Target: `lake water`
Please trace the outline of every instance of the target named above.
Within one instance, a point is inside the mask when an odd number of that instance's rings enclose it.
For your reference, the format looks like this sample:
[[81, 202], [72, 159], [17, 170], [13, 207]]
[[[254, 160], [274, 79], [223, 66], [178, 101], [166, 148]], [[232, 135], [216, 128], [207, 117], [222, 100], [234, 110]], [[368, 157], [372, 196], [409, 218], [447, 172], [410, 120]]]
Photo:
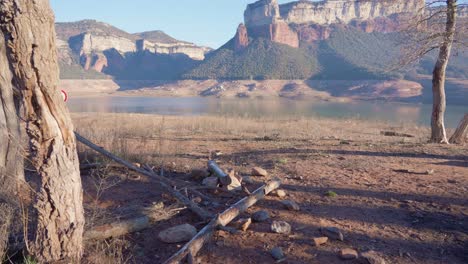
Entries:
[[[308, 117], [312, 116], [336, 118], [357, 118], [369, 120], [378, 120], [392, 122], [408, 122], [429, 125], [432, 105], [358, 101], [344, 103], [281, 99], [264, 100], [242, 99], [223, 99], [195, 97], [191, 98], [169, 98], [147, 97], [110, 97], [73, 98], [67, 104], [72, 112], [102, 112], [125, 113], [149, 113], [163, 115], [210, 115], [256, 117]], [[468, 106], [449, 106], [447, 107], [446, 122], [447, 127], [456, 127], [459, 121], [468, 110]]]

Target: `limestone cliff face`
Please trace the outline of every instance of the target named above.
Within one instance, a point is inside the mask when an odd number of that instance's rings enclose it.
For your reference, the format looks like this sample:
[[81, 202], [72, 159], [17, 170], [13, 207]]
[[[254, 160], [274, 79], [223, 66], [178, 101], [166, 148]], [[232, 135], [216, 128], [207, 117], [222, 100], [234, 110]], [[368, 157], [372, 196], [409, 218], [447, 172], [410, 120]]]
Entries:
[[279, 6], [277, 0], [261, 0], [249, 5], [248, 5], [244, 15], [246, 27], [249, 35], [253, 37], [260, 37], [269, 39], [275, 42], [288, 45], [294, 47], [299, 47], [299, 37], [297, 33], [293, 31], [285, 21], [281, 18]]
[[281, 16], [287, 23], [302, 24], [310, 23], [319, 24], [349, 23], [354, 20], [372, 20], [379, 17], [388, 17], [395, 14], [410, 12], [414, 12], [424, 7], [424, 0], [395, 0], [391, 1], [373, 0], [366, 1], [344, 0], [328, 0], [319, 2], [303, 1], [293, 2], [279, 6]]
[[84, 33], [72, 38], [70, 42], [72, 45], [72, 49], [80, 52], [80, 55], [85, 54], [89, 54], [93, 52], [101, 52], [113, 48], [117, 50], [123, 54], [129, 52], [136, 52], [136, 43], [129, 39], [122, 37], [117, 36], [101, 35], [94, 34], [88, 33]]
[[62, 65], [73, 65], [79, 64], [86, 70], [93, 70], [101, 72], [107, 68], [120, 69], [123, 65], [115, 65], [124, 63], [127, 55], [129, 54], [148, 51], [155, 54], [166, 54], [173, 55], [180, 54], [185, 55], [194, 60], [203, 60], [207, 52], [212, 50], [208, 48], [198, 46], [192, 43], [177, 40], [160, 31], [155, 31], [131, 34], [107, 24], [92, 20], [78, 21], [80, 22], [62, 23], [56, 23], [57, 33], [57, 47], [60, 61]]
[[310, 43], [319, 40], [327, 39], [330, 35], [331, 31], [330, 25], [335, 24], [343, 24], [355, 27], [365, 32], [391, 32], [399, 29], [398, 19], [401, 14], [414, 13], [424, 7], [424, 0], [395, 0], [391, 1], [381, 0], [355, 1], [357, 0], [327, 0], [316, 2], [306, 0], [302, 0], [281, 5], [278, 4], [277, 0], [260, 0], [256, 2], [248, 5], [244, 13], [244, 18], [249, 36], [266, 38], [279, 43], [286, 44], [293, 47], [298, 47], [300, 41], [306, 42]]
[[260, 0], [248, 6], [244, 13], [245, 23], [247, 27], [260, 26], [269, 25], [276, 21], [274, 20], [280, 19], [280, 11], [279, 6], [277, 0]]
[[144, 51], [146, 50], [158, 54], [184, 54], [191, 58], [195, 60], [203, 60], [207, 51], [207, 48], [199, 47], [191, 43], [180, 42], [176, 43], [165, 43], [153, 42], [143, 39], [136, 41], [138, 51]]

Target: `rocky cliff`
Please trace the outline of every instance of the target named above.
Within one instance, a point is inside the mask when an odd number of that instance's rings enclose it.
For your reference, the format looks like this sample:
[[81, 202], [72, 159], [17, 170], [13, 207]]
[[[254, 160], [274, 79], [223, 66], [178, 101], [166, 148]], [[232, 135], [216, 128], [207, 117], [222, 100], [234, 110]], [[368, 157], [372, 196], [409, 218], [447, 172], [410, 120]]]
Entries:
[[249, 36], [266, 38], [276, 42], [288, 45], [294, 47], [298, 47], [300, 41], [307, 42], [312, 42], [328, 38], [331, 30], [330, 26], [336, 24], [353, 26], [366, 32], [392, 32], [398, 30], [399, 26], [399, 16], [405, 14], [417, 12], [420, 8], [424, 7], [424, 0], [396, 0], [392, 1], [380, 0], [359, 1], [351, 0], [328, 0], [316, 2], [304, 0], [279, 5], [277, 0], [260, 0], [256, 2], [248, 5], [244, 13], [244, 18]]
[[245, 48], [249, 45], [249, 39], [247, 29], [244, 24], [241, 23], [238, 27], [234, 40], [234, 49], [237, 51], [243, 50]]
[[311, 23], [323, 25], [327, 25], [337, 23], [349, 23], [354, 20], [371, 20], [382, 17], [389, 17], [392, 15], [410, 12], [414, 12], [424, 7], [424, 0], [394, 0], [390, 1], [382, 0], [357, 1], [353, 0], [346, 1], [340, 0], [327, 0], [318, 2], [304, 1], [299, 1], [286, 4], [279, 6], [281, 16], [287, 23], [302, 24]]
[[141, 39], [136, 42], [136, 46], [138, 51], [149, 51], [153, 53], [160, 54], [184, 54], [191, 58], [195, 60], [202, 60], [205, 58], [205, 54], [211, 50], [205, 47], [199, 47], [191, 43], [181, 42], [168, 43], [154, 42], [149, 41], [145, 39]]
[[123, 65], [116, 65], [116, 63], [125, 63], [126, 56], [140, 52], [146, 54], [148, 53], [170, 55], [183, 55], [193, 60], [203, 60], [205, 56], [211, 49], [204, 47], [200, 47], [192, 43], [177, 40], [160, 31], [154, 31], [132, 34], [123, 31], [108, 24], [92, 20], [84, 20], [76, 22], [56, 24], [57, 38], [57, 48], [59, 52], [59, 57], [62, 67], [71, 66], [78, 63], [86, 70], [92, 70], [100, 72], [108, 68], [117, 69], [121, 69]]

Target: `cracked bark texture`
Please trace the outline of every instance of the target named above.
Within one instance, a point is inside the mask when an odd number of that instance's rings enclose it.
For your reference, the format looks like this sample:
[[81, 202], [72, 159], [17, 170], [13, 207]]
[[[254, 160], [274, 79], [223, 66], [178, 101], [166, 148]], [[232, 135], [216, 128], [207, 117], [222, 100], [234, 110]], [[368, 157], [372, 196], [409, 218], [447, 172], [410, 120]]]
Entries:
[[0, 202], [15, 204], [17, 203], [18, 192], [20, 183], [24, 182], [23, 159], [21, 151], [22, 149], [20, 136], [19, 123], [16, 106], [14, 100], [13, 94], [14, 88], [12, 84], [12, 78], [6, 54], [6, 48], [4, 36], [0, 31]]
[[13, 92], [12, 77], [6, 55], [6, 48], [3, 34], [0, 30], [0, 263], [4, 258], [6, 252], [9, 235], [17, 235], [21, 233], [21, 225], [12, 225], [12, 221], [13, 217], [20, 217], [18, 207], [19, 188], [24, 181], [23, 160], [19, 126], [16, 106], [14, 101]]
[[28, 138], [30, 158], [41, 179], [41, 185], [36, 199], [35, 206], [37, 217], [35, 224], [34, 235], [29, 246], [31, 253], [39, 262], [48, 263], [59, 261], [78, 262], [82, 255], [82, 241], [84, 222], [84, 217], [82, 201], [82, 190], [76, 146], [71, 119], [57, 86], [59, 73], [55, 43], [54, 16], [48, 0], [0, 0], [0, 23], [9, 67], [12, 77], [12, 85], [18, 88], [22, 112], [21, 116], [25, 119]]

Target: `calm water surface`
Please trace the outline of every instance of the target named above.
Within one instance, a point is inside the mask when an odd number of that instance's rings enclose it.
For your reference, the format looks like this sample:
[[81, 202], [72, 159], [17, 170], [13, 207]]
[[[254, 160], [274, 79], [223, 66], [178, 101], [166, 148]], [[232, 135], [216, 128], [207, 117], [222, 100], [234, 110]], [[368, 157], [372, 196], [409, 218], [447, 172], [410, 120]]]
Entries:
[[[357, 118], [369, 120], [379, 120], [391, 122], [406, 122], [429, 125], [430, 119], [431, 105], [376, 102], [366, 102], [362, 101], [347, 103], [323, 102], [304, 100], [274, 99], [270, 100], [202, 98], [198, 97], [190, 98], [127, 97], [110, 97], [72, 98], [68, 103], [71, 112], [102, 112], [125, 113], [149, 113], [163, 115], [211, 115], [257, 117], [308, 117], [312, 116], [338, 118]], [[447, 110], [446, 121], [448, 127], [456, 127], [463, 114], [468, 111], [468, 106], [449, 106]]]

